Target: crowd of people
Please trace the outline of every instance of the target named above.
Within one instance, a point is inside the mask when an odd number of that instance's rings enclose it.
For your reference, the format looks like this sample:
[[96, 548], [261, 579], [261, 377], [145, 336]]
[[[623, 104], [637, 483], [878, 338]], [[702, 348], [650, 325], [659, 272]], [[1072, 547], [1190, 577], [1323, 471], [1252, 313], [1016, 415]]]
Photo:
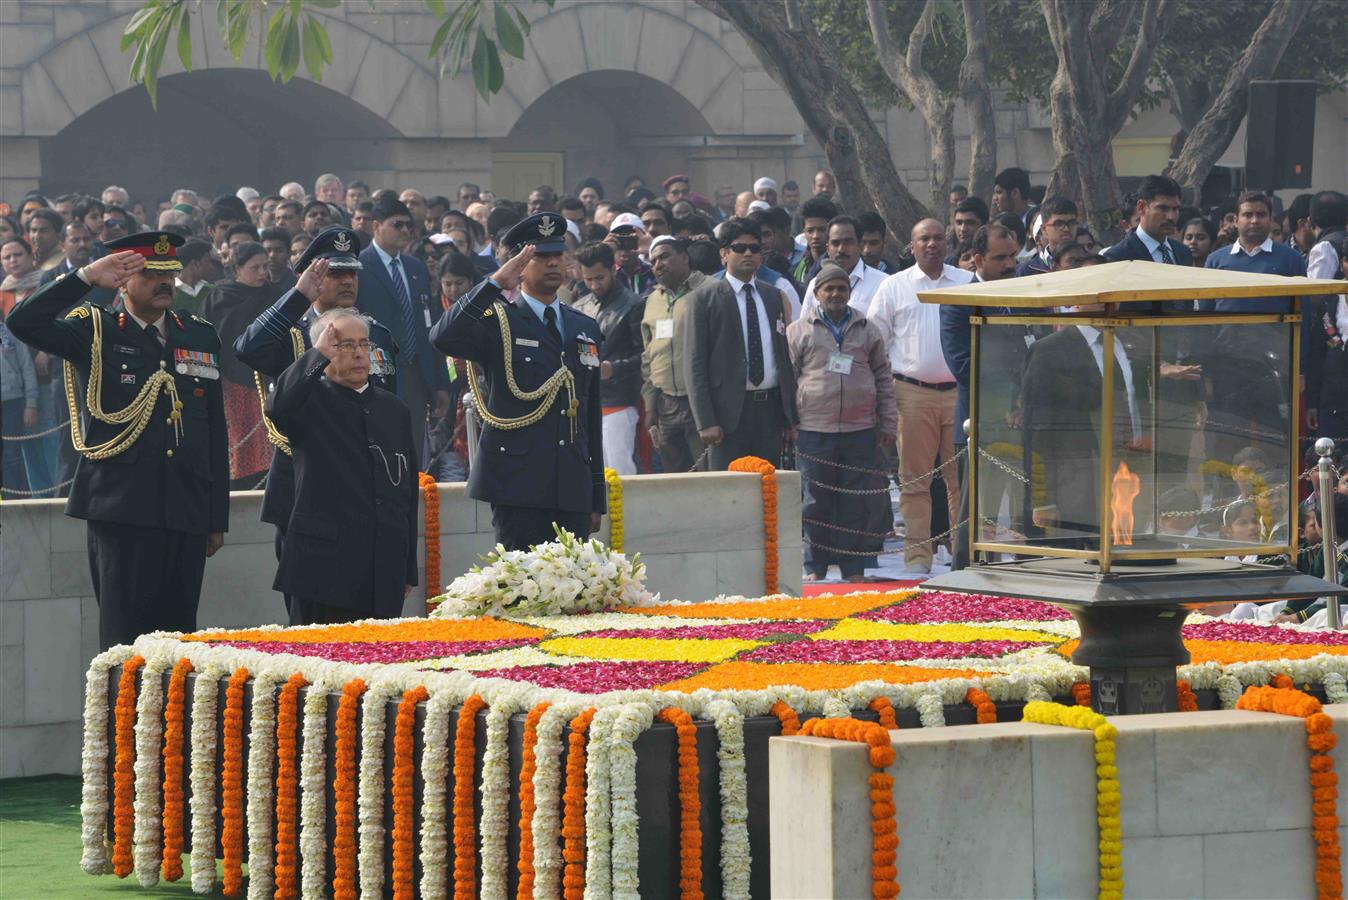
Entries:
[[[1348, 198], [1336, 190], [1301, 195], [1285, 206], [1274, 196], [1249, 191], [1209, 210], [1188, 206], [1172, 179], [1151, 175], [1126, 200], [1113, 227], [1097, 234], [1071, 197], [1046, 197], [1021, 168], [1000, 171], [987, 199], [953, 188], [947, 208], [896, 236], [875, 212], [843, 208], [830, 172], [816, 173], [807, 196], [796, 182], [760, 177], [744, 192], [726, 184], [708, 192], [682, 173], [649, 183], [634, 175], [613, 195], [598, 178], [582, 178], [566, 196], [543, 184], [518, 201], [464, 182], [452, 197], [383, 189], [324, 173], [308, 189], [292, 181], [270, 195], [248, 186], [211, 198], [182, 187], [155, 204], [110, 185], [100, 196], [31, 194], [0, 211], [0, 317], [40, 287], [104, 257], [108, 245], [147, 230], [178, 239], [172, 308], [212, 324], [220, 335], [219, 377], [228, 435], [228, 480], [232, 489], [266, 489], [281, 431], [266, 413], [279, 377], [316, 335], [271, 366], [255, 339], [281, 336], [301, 317], [353, 306], [364, 314], [370, 378], [394, 391], [411, 412], [410, 455], [441, 481], [467, 480], [475, 463], [467, 428], [474, 366], [437, 348], [433, 326], [503, 266], [515, 250], [505, 236], [530, 217], [551, 213], [562, 249], [557, 299], [599, 324], [596, 338], [604, 463], [621, 474], [719, 469], [746, 454], [802, 470], [807, 580], [823, 579], [835, 565], [843, 578], [862, 581], [895, 526], [889, 482], [898, 482], [906, 570], [919, 575], [968, 551], [953, 538], [968, 511], [961, 498], [969, 372], [969, 309], [919, 303], [918, 291], [1128, 260], [1315, 278], [1348, 278]], [[66, 377], [59, 359], [16, 340], [0, 318], [0, 382], [3, 386], [3, 497], [53, 497], [68, 493], [78, 459], [67, 427]], [[1348, 441], [1348, 299], [1306, 298], [1302, 342], [1303, 434]], [[1068, 358], [1033, 346], [1035, 338], [1076, 352], [1051, 334], [1027, 334], [1024, 346], [1003, 360], [1017, 393], [1004, 401], [1030, 414], [1053, 400], [1032, 393], [1055, 383], [1048, 361]], [[316, 244], [360, 262], [325, 292], [325, 306], [303, 291], [287, 321], [280, 307], [314, 259]], [[1098, 518], [1069, 481], [1060, 481], [1033, 513], [1034, 526], [1062, 528]], [[1208, 385], [1208, 415], [1287, 429], [1286, 421], [1264, 416], [1227, 384]], [[1198, 310], [1292, 312], [1290, 298], [1183, 303]], [[94, 283], [86, 299], [113, 310], [123, 301], [116, 290]], [[1193, 365], [1179, 377], [1195, 381], [1214, 376]], [[1246, 444], [1242, 441], [1217, 453], [1230, 462]]]

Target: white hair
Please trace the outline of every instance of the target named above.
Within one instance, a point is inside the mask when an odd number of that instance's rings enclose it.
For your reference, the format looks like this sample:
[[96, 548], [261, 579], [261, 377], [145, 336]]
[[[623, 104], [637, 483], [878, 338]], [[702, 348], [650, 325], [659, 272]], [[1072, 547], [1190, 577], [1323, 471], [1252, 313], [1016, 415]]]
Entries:
[[240, 200], [246, 203], [251, 200], [257, 199], [261, 196], [259, 191], [254, 188], [247, 186], [243, 186], [238, 189], [235, 196]]
[[315, 193], [334, 182], [341, 186], [342, 183], [341, 178], [335, 174], [331, 173], [326, 173], [319, 176], [315, 182]]
[[199, 196], [195, 190], [185, 188], [181, 188], [174, 191], [171, 198], [174, 205], [185, 202], [196, 206], [199, 202]]
[[182, 226], [191, 229], [193, 225], [193, 215], [174, 208], [170, 208], [160, 213], [158, 220], [158, 228], [162, 230], [171, 225], [178, 226]]
[[278, 191], [279, 195], [287, 199], [297, 200], [302, 202], [305, 196], [305, 191], [302, 185], [297, 182], [292, 181], [282, 185]]
[[368, 337], [369, 331], [369, 321], [361, 312], [353, 308], [338, 307], [330, 310], [322, 314], [310, 325], [309, 334], [311, 344], [316, 344], [328, 325], [334, 324], [339, 320], [350, 318], [357, 320], [364, 328]]
[[[116, 185], [110, 185], [105, 187], [101, 195], [105, 204], [125, 206], [130, 198], [129, 192], [123, 187]], [[107, 198], [109, 194], [115, 194], [119, 199], [109, 201]]]

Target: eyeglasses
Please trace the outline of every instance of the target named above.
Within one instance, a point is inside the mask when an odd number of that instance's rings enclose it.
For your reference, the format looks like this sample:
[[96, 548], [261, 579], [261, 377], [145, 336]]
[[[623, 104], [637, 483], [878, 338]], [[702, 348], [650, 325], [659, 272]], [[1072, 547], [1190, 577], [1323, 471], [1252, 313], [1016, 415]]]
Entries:
[[371, 341], [367, 340], [353, 341], [347, 340], [345, 341], [340, 341], [335, 345], [341, 351], [348, 354], [355, 354], [358, 350], [363, 353], [369, 353], [372, 347]]
[[728, 245], [728, 249], [734, 253], [744, 255], [751, 255], [761, 253], [761, 245], [755, 244], [735, 243]]
[[1047, 224], [1052, 227], [1062, 230], [1073, 230], [1077, 228], [1079, 224], [1079, 220], [1050, 220]]
[[104, 218], [104, 228], [111, 230], [126, 230], [127, 225], [123, 220], [116, 218]]
[[412, 222], [405, 220], [397, 220], [387, 223], [396, 230], [410, 230], [412, 226]]

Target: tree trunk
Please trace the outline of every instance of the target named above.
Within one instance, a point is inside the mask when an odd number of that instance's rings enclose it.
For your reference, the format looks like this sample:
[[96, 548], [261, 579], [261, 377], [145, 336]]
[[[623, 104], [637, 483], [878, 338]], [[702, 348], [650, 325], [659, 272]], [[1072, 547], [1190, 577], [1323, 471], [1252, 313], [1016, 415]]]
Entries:
[[839, 185], [840, 201], [852, 211], [877, 210], [897, 236], [906, 234], [916, 222], [929, 216], [926, 208], [906, 189], [895, 168], [886, 143], [857, 91], [835, 66], [807, 19], [798, 32], [788, 29], [784, 5], [777, 0], [749, 3], [738, 0], [695, 0], [698, 4], [737, 27], [762, 65], [792, 99], [806, 126], [824, 148]]
[[[1086, 221], [1099, 233], [1113, 226], [1119, 203], [1111, 142], [1126, 122], [1144, 82], [1162, 34], [1176, 8], [1171, 0], [1090, 0], [1040, 0], [1051, 41], [1060, 61], [1050, 89], [1053, 140], [1058, 159], [1048, 187], [1048, 195], [1062, 195], [1080, 200]], [[1135, 12], [1141, 17], [1127, 63], [1114, 86], [1108, 85], [1110, 58], [1118, 44], [1118, 38]]]
[[1247, 111], [1248, 103], [1248, 87], [1251, 80], [1267, 76], [1275, 70], [1292, 38], [1309, 12], [1311, 0], [1276, 0], [1239, 59], [1228, 73], [1219, 93], [1198, 122], [1192, 127], [1177, 158], [1168, 168], [1166, 173], [1177, 180], [1182, 187], [1197, 194], [1218, 158], [1226, 151]]
[[996, 168], [996, 125], [987, 73], [989, 54], [987, 30], [987, 0], [962, 0], [966, 39], [966, 54], [960, 69], [960, 90], [971, 124], [969, 193], [990, 202]]

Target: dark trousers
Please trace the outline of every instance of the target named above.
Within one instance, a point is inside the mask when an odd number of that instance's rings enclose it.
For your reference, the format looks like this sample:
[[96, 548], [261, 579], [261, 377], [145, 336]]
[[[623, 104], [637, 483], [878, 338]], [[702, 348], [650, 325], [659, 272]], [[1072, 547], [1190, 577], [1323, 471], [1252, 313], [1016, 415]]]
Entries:
[[367, 611], [360, 610], [328, 604], [315, 599], [286, 595], [290, 626], [346, 623], [371, 618], [371, 614]]
[[[952, 571], [957, 571], [969, 566], [971, 557], [969, 546], [969, 524], [970, 502], [967, 473], [968, 459], [967, 454], [959, 457], [957, 461], [957, 467], [959, 483], [959, 519], [961, 523], [952, 536]], [[956, 453], [968, 445], [956, 445]]]
[[400, 393], [411, 414], [413, 445], [417, 450], [419, 459], [430, 460], [429, 445], [427, 441], [427, 427], [429, 412], [434, 403], [433, 392], [427, 389], [420, 370], [414, 361], [409, 361], [401, 370], [399, 379]]
[[[280, 562], [284, 545], [285, 535], [286, 531], [284, 527], [277, 525], [274, 541], [274, 550], [278, 563]], [[291, 594], [283, 593], [283, 598], [290, 624], [305, 624], [294, 622], [295, 610], [295, 599]]]
[[591, 513], [492, 504], [492, 519], [496, 540], [508, 550], [518, 550], [527, 551], [531, 546], [556, 540], [553, 523], [582, 539], [589, 538]]
[[654, 440], [661, 459], [662, 469], [665, 473], [688, 473], [704, 453], [704, 446], [693, 418], [687, 397], [674, 396], [660, 392], [655, 399]]
[[205, 563], [206, 535], [186, 533], [162, 528], [138, 526], [90, 520], [87, 524], [88, 551], [93, 588], [100, 608], [100, 644], [102, 648], [131, 643], [142, 634], [159, 630], [194, 632]]
[[[803, 560], [806, 571], [821, 576], [825, 575], [830, 564], [838, 564], [842, 578], [858, 575], [878, 565], [876, 554], [883, 549], [883, 535], [892, 531], [893, 519], [887, 476], [858, 470], [865, 469], [883, 472], [885, 463], [879, 448], [877, 432], [873, 428], [855, 432], [831, 433], [798, 430], [796, 444], [803, 491], [802, 514], [805, 542]], [[883, 489], [884, 493], [860, 495], [843, 493], [832, 488], [854, 491]]]
[[786, 424], [778, 388], [764, 391], [746, 391], [739, 423], [733, 431], [726, 433], [721, 443], [711, 446], [710, 469], [714, 471], [725, 471], [733, 460], [747, 456], [755, 456], [766, 460], [776, 466], [780, 465], [782, 450], [782, 435]]

